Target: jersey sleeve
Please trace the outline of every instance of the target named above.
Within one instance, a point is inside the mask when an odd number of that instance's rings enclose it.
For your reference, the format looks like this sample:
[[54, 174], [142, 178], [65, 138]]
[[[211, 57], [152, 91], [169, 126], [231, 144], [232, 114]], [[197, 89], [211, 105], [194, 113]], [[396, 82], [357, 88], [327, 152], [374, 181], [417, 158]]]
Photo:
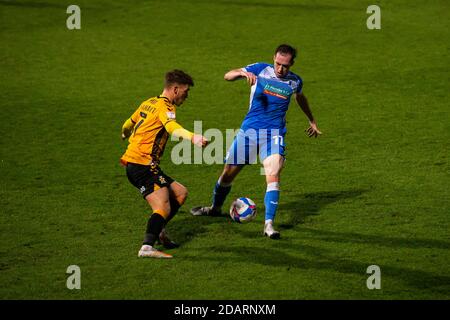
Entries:
[[159, 109], [158, 117], [164, 126], [168, 123], [172, 121], [176, 121], [176, 111], [174, 107], [173, 106], [169, 106], [163, 102]]
[[269, 65], [265, 63], [253, 63], [255, 64], [246, 65], [248, 66], [241, 68], [245, 71], [250, 72], [256, 75], [257, 75], [264, 69]]
[[303, 86], [303, 82], [302, 78], [296, 75], [297, 81], [297, 88], [296, 93], [302, 93]]
[[142, 108], [138, 108], [132, 115], [130, 118], [130, 119], [132, 122], [134, 124], [138, 122], [140, 115], [140, 109]]
[[180, 137], [184, 139], [192, 140], [193, 135], [195, 134], [185, 129], [179, 124], [175, 121], [169, 121], [165, 126], [166, 131], [171, 135], [172, 135], [176, 137]]

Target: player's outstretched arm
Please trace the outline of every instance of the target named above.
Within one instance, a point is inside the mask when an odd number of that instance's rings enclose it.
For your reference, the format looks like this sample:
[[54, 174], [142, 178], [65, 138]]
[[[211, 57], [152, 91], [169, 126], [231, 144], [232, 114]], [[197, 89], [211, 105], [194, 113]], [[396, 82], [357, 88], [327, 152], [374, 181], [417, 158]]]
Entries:
[[297, 93], [296, 96], [296, 100], [302, 110], [307, 117], [309, 121], [310, 126], [305, 131], [309, 137], [316, 137], [322, 133], [318, 128], [317, 124], [312, 114], [308, 101], [306, 97], [303, 93]]
[[195, 145], [196, 145], [200, 147], [204, 147], [208, 144], [208, 140], [203, 136], [201, 135], [195, 134], [185, 129], [179, 124], [175, 121], [170, 121], [165, 124], [165, 127], [168, 133], [176, 137], [185, 139], [189, 140]]
[[228, 81], [233, 81], [239, 79], [245, 78], [247, 79], [247, 83], [251, 86], [256, 82], [256, 75], [250, 72], [245, 71], [242, 69], [234, 69], [224, 74], [224, 79]]

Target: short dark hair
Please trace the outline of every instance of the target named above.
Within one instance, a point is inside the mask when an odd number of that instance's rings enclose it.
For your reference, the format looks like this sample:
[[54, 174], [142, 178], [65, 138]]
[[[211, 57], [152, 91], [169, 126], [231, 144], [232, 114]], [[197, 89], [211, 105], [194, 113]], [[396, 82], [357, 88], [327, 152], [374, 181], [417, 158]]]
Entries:
[[291, 63], [293, 64], [295, 59], [297, 55], [297, 50], [293, 47], [287, 44], [280, 44], [275, 51], [275, 56], [277, 53], [284, 54], [282, 55], [287, 54], [291, 55]]
[[194, 86], [194, 82], [191, 76], [183, 71], [175, 69], [166, 73], [165, 78], [165, 87], [169, 87], [173, 85], [174, 84], [185, 84], [190, 86]]

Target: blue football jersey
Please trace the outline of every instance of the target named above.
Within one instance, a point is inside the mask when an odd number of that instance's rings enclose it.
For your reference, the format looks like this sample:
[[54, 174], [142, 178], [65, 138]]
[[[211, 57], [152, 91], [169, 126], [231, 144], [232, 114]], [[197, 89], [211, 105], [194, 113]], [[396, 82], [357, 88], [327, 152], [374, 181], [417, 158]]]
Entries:
[[256, 83], [251, 87], [249, 110], [241, 126], [241, 130], [256, 129], [278, 129], [282, 135], [286, 132], [286, 114], [290, 101], [291, 96], [295, 93], [301, 93], [303, 83], [301, 78], [292, 72], [288, 73], [285, 78], [279, 78], [275, 75], [275, 71], [273, 65], [265, 63], [256, 63], [247, 66], [242, 69], [248, 72], [254, 73], [257, 77]]

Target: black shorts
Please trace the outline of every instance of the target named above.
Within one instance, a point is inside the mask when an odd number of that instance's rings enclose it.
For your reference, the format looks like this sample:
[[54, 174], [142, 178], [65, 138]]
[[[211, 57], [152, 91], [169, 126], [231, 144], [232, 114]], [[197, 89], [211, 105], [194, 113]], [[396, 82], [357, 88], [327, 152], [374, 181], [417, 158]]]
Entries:
[[158, 165], [153, 164], [151, 165], [144, 165], [132, 163], [128, 163], [126, 167], [126, 171], [128, 179], [132, 185], [136, 187], [141, 193], [144, 198], [149, 194], [159, 189], [164, 187], [168, 187], [174, 180], [162, 172]]

